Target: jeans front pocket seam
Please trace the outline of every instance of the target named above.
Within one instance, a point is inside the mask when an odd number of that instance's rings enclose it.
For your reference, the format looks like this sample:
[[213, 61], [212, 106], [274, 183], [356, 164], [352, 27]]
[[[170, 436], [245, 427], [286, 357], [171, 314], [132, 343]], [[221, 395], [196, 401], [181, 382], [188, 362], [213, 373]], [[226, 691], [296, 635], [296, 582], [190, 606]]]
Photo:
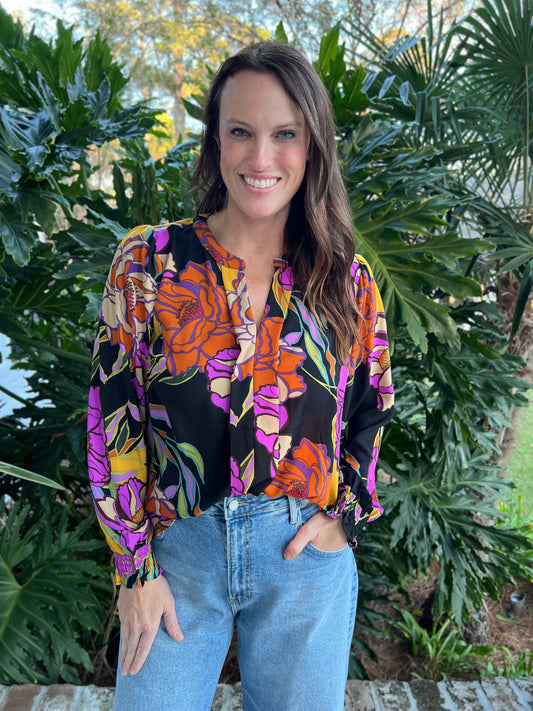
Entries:
[[324, 559], [333, 558], [338, 558], [346, 551], [347, 545], [343, 548], [338, 550], [328, 551], [323, 550], [317, 547], [310, 542], [304, 547], [303, 551], [314, 557], [319, 558], [326, 558]]

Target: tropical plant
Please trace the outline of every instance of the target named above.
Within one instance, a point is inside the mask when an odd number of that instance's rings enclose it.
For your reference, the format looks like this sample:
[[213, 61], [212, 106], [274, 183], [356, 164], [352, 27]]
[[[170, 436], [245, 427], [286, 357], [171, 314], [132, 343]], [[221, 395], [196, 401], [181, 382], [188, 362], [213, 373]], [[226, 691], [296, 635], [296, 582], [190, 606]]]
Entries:
[[503, 666], [499, 666], [499, 664], [491, 660], [480, 669], [480, 676], [487, 678], [500, 677], [513, 678], [533, 675], [533, 650], [529, 649], [525, 649], [518, 654], [516, 658], [512, 654], [511, 650], [507, 647], [500, 645], [499, 650], [502, 656], [503, 662]]
[[397, 121], [395, 98], [392, 117], [386, 119], [386, 94], [366, 96], [364, 70], [347, 67], [336, 29], [324, 38], [317, 66], [331, 95], [341, 135], [339, 147], [357, 230], [356, 240], [373, 269], [381, 291], [393, 342], [397, 414], [387, 433], [380, 463], [393, 482], [382, 487], [390, 539], [381, 559], [389, 577], [394, 576], [405, 587], [412, 572], [424, 575], [435, 560], [440, 563], [435, 600], [436, 615], [451, 612], [460, 625], [470, 603], [478, 609], [485, 591], [496, 597], [500, 583], [527, 573], [524, 536], [479, 523], [473, 514], [483, 514], [488, 522], [494, 520], [494, 503], [509, 484], [499, 476], [497, 434], [508, 422], [510, 408], [528, 402], [522, 393], [528, 385], [515, 376], [522, 361], [504, 353], [506, 342], [501, 316], [496, 305], [483, 301], [481, 286], [468, 272], [471, 259], [492, 249], [490, 242], [461, 235], [458, 218], [471, 202], [470, 190], [460, 193], [453, 169], [435, 161], [436, 147], [420, 144], [415, 132]]
[[401, 632], [397, 637], [406, 642], [409, 646], [412, 655], [422, 661], [424, 672], [424, 678], [439, 680], [458, 675], [466, 672], [478, 674], [487, 655], [493, 653], [494, 647], [482, 645], [476, 646], [466, 643], [462, 638], [459, 628], [455, 626], [449, 618], [444, 620], [441, 624], [434, 624], [430, 632], [421, 626], [413, 614], [401, 608], [396, 608], [401, 618], [392, 624], [390, 629]]
[[442, 11], [438, 23], [428, 0], [428, 36], [401, 37], [390, 46], [361, 23], [347, 25], [344, 29], [348, 35], [357, 36], [369, 70], [364, 84], [375, 110], [403, 124], [403, 141], [414, 147], [434, 147], [433, 164], [445, 167], [447, 187], [457, 194], [471, 195], [471, 201], [464, 205], [457, 217], [491, 239], [499, 249], [496, 256], [500, 260], [501, 272], [493, 266], [489, 286], [499, 294], [509, 287], [510, 277], [504, 273], [512, 270], [520, 285], [513, 309], [511, 337], [517, 333], [533, 284], [533, 266], [530, 207], [531, 203], [533, 107], [530, 100], [532, 81], [530, 68], [533, 60], [532, 0], [483, 0], [475, 10], [449, 29], [445, 29]]
[[511, 332], [512, 336], [516, 335], [533, 287], [533, 242], [531, 233], [533, 222], [531, 213], [533, 206], [533, 103], [531, 99], [533, 87], [533, 0], [483, 0], [456, 30], [461, 43], [457, 56], [464, 69], [462, 80], [471, 100], [482, 107], [489, 123], [493, 139], [487, 146], [489, 159], [482, 164], [487, 166], [482, 184], [487, 187], [488, 208], [480, 221], [482, 229], [489, 224], [494, 234], [494, 212], [498, 207], [507, 210], [507, 223], [511, 220], [523, 223], [523, 228], [504, 232], [501, 242], [496, 235], [496, 244], [503, 249], [497, 253], [498, 258], [505, 261], [501, 272], [512, 272], [520, 285], [516, 297]]
[[95, 592], [106, 583], [105, 570], [90, 559], [89, 554], [103, 545], [97, 540], [86, 538], [92, 523], [89, 519], [72, 530], [68, 520], [68, 509], [55, 509], [52, 520], [45, 512], [31, 513], [29, 504], [18, 502], [6, 505], [0, 498], [0, 684], [35, 683], [48, 683], [61, 680], [74, 683], [79, 680], [77, 664], [91, 670], [92, 665], [83, 643], [90, 631], [101, 630], [100, 605]]
[[[141, 139], [155, 121], [154, 113], [140, 106], [122, 107], [119, 96], [127, 81], [111, 58], [108, 47], [98, 35], [85, 45], [73, 39], [73, 31], [59, 23], [56, 38], [48, 44], [34, 35], [25, 36], [21, 26], [0, 9], [0, 232], [3, 242], [0, 248], [0, 329], [10, 340], [12, 361], [33, 373], [28, 380], [33, 393], [12, 417], [0, 422], [0, 448], [4, 459], [68, 485], [86, 481], [84, 452], [87, 387], [94, 324], [105, 276], [117, 241], [134, 222], [158, 221], [176, 209], [184, 183], [184, 166], [191, 146], [174, 148], [165, 163], [152, 161]], [[113, 142], [116, 159], [101, 188], [91, 188], [97, 170], [95, 146], [107, 147]], [[4, 490], [15, 498], [21, 485], [1, 479]], [[164, 175], [165, 191], [153, 189], [160, 177]]]
[[43, 476], [19, 467], [0, 461], [0, 471], [15, 477], [46, 486], [56, 489], [64, 489], [64, 487], [57, 483]]
[[[463, 40], [457, 57], [464, 67], [463, 80], [470, 95], [481, 105], [490, 110], [491, 126], [494, 138], [493, 143], [499, 149], [495, 156], [500, 162], [498, 176], [500, 183], [512, 189], [511, 198], [513, 205], [528, 211], [533, 205], [532, 180], [533, 162], [533, 103], [531, 99], [533, 84], [533, 4], [532, 0], [481, 0], [479, 5], [457, 28], [457, 35]], [[521, 199], [515, 197], [517, 188], [521, 189]]]

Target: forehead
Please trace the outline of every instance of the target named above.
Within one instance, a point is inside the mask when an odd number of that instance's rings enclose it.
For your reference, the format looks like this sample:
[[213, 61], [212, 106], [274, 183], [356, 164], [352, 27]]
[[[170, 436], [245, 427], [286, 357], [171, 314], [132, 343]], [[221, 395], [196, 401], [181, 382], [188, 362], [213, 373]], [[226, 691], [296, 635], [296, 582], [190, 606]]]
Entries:
[[293, 121], [304, 122], [303, 114], [299, 106], [292, 98], [286, 90], [278, 77], [270, 73], [262, 73], [249, 70], [242, 70], [231, 76], [225, 81], [220, 97], [220, 120], [227, 120], [231, 114], [231, 118], [240, 118], [232, 115], [236, 112], [245, 113], [251, 117], [255, 116], [260, 117], [266, 115], [273, 116], [277, 114], [280, 119]]

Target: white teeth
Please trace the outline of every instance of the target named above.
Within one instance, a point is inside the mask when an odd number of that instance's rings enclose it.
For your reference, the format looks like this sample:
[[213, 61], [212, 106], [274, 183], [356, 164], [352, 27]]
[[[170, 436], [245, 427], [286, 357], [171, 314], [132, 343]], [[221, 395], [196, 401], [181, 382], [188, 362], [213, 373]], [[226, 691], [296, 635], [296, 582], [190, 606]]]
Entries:
[[260, 180], [255, 179], [245, 176], [243, 176], [244, 181], [249, 185], [256, 188], [268, 188], [274, 186], [278, 182], [277, 178], [264, 179]]

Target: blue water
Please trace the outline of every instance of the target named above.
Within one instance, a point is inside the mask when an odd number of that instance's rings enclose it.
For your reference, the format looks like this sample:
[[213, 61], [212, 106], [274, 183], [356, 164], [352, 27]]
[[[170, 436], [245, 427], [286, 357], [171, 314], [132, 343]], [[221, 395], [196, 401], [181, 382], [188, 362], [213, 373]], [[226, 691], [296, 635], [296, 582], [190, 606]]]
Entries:
[[[0, 352], [1, 356], [0, 367], [0, 384], [7, 389], [21, 397], [24, 397], [32, 393], [25, 378], [32, 373], [12, 368], [12, 364], [8, 357], [9, 349], [8, 340], [5, 335], [0, 334]], [[14, 408], [21, 404], [16, 400], [6, 395], [0, 390], [0, 417], [6, 416], [12, 413]]]

